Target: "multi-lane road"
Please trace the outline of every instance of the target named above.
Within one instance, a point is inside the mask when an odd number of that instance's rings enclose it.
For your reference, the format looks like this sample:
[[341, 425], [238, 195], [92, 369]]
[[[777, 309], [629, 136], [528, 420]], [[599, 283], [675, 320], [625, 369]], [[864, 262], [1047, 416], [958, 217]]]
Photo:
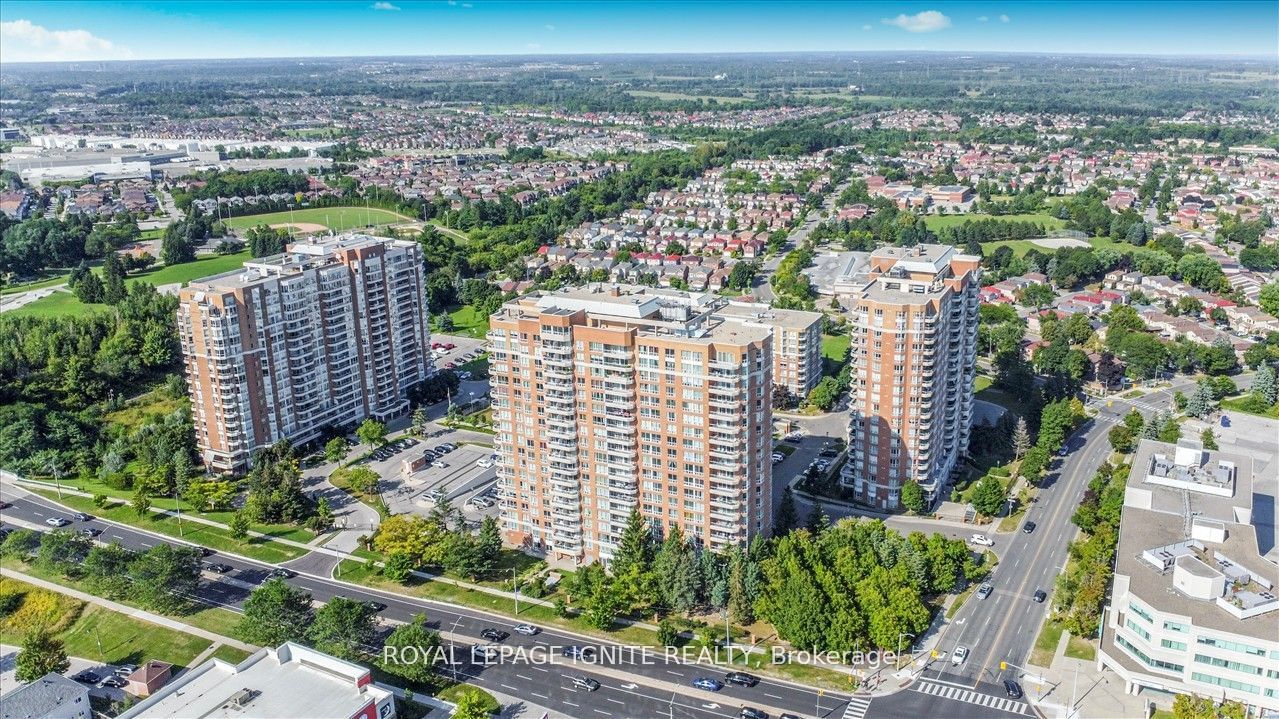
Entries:
[[[632, 651], [613, 644], [548, 628], [529, 638], [512, 632], [516, 619], [371, 589], [320, 576], [300, 574], [286, 581], [308, 591], [320, 602], [339, 596], [387, 605], [379, 617], [405, 623], [418, 613], [425, 613], [435, 627], [457, 641], [454, 666], [464, 680], [571, 717], [680, 717], [702, 719], [737, 717], [743, 705], [761, 708], [776, 717], [784, 713], [805, 717], [820, 716], [844, 716], [849, 697], [770, 679], [750, 688], [728, 685], [716, 693], [694, 688], [691, 681], [698, 677], [724, 678], [726, 668], [667, 658], [660, 653]], [[252, 589], [268, 579], [275, 566], [229, 555], [218, 555], [212, 558], [233, 568], [227, 574], [204, 574], [198, 600], [237, 611]], [[17, 492], [6, 484], [4, 498], [13, 505], [4, 510], [5, 527], [42, 527], [54, 515], [70, 519], [73, 512], [41, 497]], [[102, 532], [96, 539], [143, 551], [159, 543], [176, 541], [95, 518], [87, 522], [74, 522], [68, 529], [92, 527]], [[479, 634], [487, 627], [512, 633], [500, 646], [520, 647], [531, 660], [514, 659], [487, 664], [472, 662], [469, 643], [484, 643]], [[560, 649], [567, 646], [591, 646], [598, 652], [596, 662], [574, 662], [561, 656]], [[573, 676], [587, 676], [599, 682], [599, 690], [586, 691], [571, 686]]]

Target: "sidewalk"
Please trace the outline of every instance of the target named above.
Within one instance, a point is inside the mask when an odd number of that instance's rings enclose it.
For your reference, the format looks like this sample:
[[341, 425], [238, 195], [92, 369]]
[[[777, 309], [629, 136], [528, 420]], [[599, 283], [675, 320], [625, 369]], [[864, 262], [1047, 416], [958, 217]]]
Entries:
[[229, 645], [245, 651], [254, 652], [258, 647], [178, 621], [174, 619], [125, 605], [35, 577], [12, 569], [0, 568], [0, 576], [10, 577], [38, 587], [70, 596], [85, 602], [95, 604], [119, 613], [124, 614], [154, 624], [203, 638], [213, 642]]
[[1032, 669], [1046, 680], [1046, 684], [1038, 685], [1023, 681], [1026, 698], [1048, 719], [1066, 719], [1069, 714], [1073, 694], [1076, 712], [1071, 719], [1107, 719], [1118, 716], [1143, 716], [1148, 702], [1156, 697], [1150, 694], [1132, 695], [1126, 693], [1123, 679], [1112, 672], [1097, 669], [1097, 661], [1066, 657], [1064, 653], [1070, 637], [1069, 632], [1063, 632], [1050, 667], [1042, 668], [1031, 665]]

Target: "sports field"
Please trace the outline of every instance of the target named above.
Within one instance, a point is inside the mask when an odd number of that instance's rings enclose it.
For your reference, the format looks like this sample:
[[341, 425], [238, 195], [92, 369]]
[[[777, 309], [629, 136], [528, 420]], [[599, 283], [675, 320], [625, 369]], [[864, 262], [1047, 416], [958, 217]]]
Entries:
[[935, 231], [939, 229], [963, 224], [970, 221], [995, 219], [994, 220], [1013, 222], [1029, 222], [1043, 225], [1046, 230], [1062, 229], [1065, 225], [1065, 221], [1045, 213], [1036, 213], [1034, 214], [1015, 214], [995, 216], [982, 214], [928, 215], [925, 219], [928, 229]]
[[315, 229], [309, 225], [323, 226], [338, 232], [348, 230], [411, 221], [415, 218], [380, 209], [349, 206], [351, 207], [340, 207], [306, 208], [288, 211], [233, 217], [224, 221], [228, 227], [243, 230], [263, 224], [272, 225], [285, 225], [292, 223], [300, 226], [303, 231]]

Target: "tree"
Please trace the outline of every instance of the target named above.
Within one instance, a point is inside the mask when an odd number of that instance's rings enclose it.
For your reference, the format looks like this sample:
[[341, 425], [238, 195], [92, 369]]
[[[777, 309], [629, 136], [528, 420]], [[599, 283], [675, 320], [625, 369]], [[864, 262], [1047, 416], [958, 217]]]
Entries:
[[1264, 286], [1261, 290], [1258, 299], [1258, 303], [1263, 310], [1272, 316], [1279, 316], [1279, 282], [1273, 282]]
[[699, 593], [699, 576], [693, 547], [686, 540], [678, 525], [674, 525], [670, 530], [654, 558], [654, 573], [665, 604], [676, 612], [687, 613], [696, 606]]
[[496, 518], [492, 516], [485, 516], [483, 520], [475, 542], [472, 560], [472, 572], [474, 576], [485, 576], [497, 569], [501, 556], [502, 542], [500, 530]]
[[1174, 699], [1173, 712], [1175, 719], [1242, 719], [1248, 714], [1241, 702], [1233, 701], [1222, 702], [1219, 706], [1210, 698], [1197, 695], [1178, 694]]
[[677, 644], [679, 640], [679, 632], [669, 617], [663, 617], [658, 623], [657, 637], [659, 644], [669, 647]]
[[1212, 427], [1208, 425], [1201, 433], [1201, 443], [1204, 449], [1209, 450], [1218, 450], [1219, 446], [1216, 440], [1216, 436]]
[[825, 513], [823, 504], [819, 501], [815, 501], [806, 521], [805, 527], [811, 535], [815, 537], [819, 535], [830, 526], [830, 521], [829, 516]]
[[61, 674], [69, 669], [70, 663], [63, 642], [53, 636], [47, 627], [39, 625], [32, 629], [24, 636], [15, 663], [17, 682], [33, 682], [50, 673]]
[[342, 461], [347, 455], [349, 450], [349, 446], [346, 440], [341, 437], [334, 437], [324, 444], [324, 453], [325, 459], [329, 462], [334, 463]]
[[414, 435], [421, 436], [425, 435], [427, 425], [429, 421], [426, 411], [422, 406], [415, 408], [412, 414], [412, 431]]
[[[426, 684], [430, 682], [434, 673], [432, 664], [424, 659], [434, 655], [434, 650], [442, 644], [439, 633], [427, 627], [427, 615], [420, 613], [415, 615], [410, 623], [398, 626], [386, 639], [385, 646], [395, 648], [402, 651], [391, 653], [384, 652], [382, 656], [400, 656], [401, 661], [384, 662], [382, 666], [388, 672], [415, 683]], [[421, 661], [405, 661], [403, 650], [408, 647], [413, 647], [423, 656]]]
[[286, 439], [267, 448], [259, 450], [255, 453], [252, 466], [247, 479], [248, 488], [247, 517], [261, 523], [299, 523], [309, 517], [313, 509], [302, 491], [301, 474], [293, 447]]
[[1056, 298], [1056, 294], [1050, 286], [1044, 284], [1034, 283], [1027, 286], [1018, 291], [1017, 296], [1018, 302], [1024, 306], [1032, 307], [1038, 310], [1051, 305]]
[[104, 287], [102, 282], [95, 273], [89, 272], [81, 279], [72, 285], [75, 296], [83, 303], [88, 304], [102, 303], [104, 300]]
[[1135, 446], [1135, 437], [1133, 431], [1127, 426], [1123, 424], [1118, 424], [1111, 428], [1108, 434], [1108, 438], [1113, 449], [1117, 452], [1125, 454], [1131, 452]]
[[798, 516], [792, 490], [789, 486], [784, 488], [781, 502], [774, 518], [773, 536], [781, 536], [795, 528], [798, 524]]
[[250, 522], [244, 509], [240, 509], [233, 514], [228, 523], [231, 536], [236, 539], [245, 539], [248, 535]]
[[128, 597], [132, 589], [128, 570], [136, 557], [136, 553], [114, 542], [109, 545], [94, 546], [84, 560], [82, 568], [85, 582], [94, 593], [108, 599], [116, 600]]
[[1160, 411], [1156, 411], [1142, 427], [1140, 437], [1143, 439], [1158, 439], [1160, 431], [1166, 420], [1164, 413]]
[[807, 400], [810, 404], [824, 411], [830, 410], [834, 405], [841, 391], [839, 383], [835, 378], [827, 376], [823, 378], [809, 393]]
[[1175, 444], [1180, 439], [1181, 433], [1181, 424], [1174, 416], [1168, 416], [1160, 427], [1157, 439], [1160, 441]]
[[1015, 457], [1019, 459], [1025, 455], [1031, 444], [1031, 441], [1027, 425], [1024, 418], [1018, 415], [1012, 439], [1013, 446]]
[[1225, 277], [1220, 265], [1214, 260], [1203, 253], [1194, 252], [1183, 255], [1177, 263], [1177, 271], [1183, 281], [1197, 288], [1209, 291], [1219, 290], [1226, 282]]
[[909, 480], [901, 486], [900, 499], [901, 505], [908, 510], [914, 513], [919, 514], [923, 512], [925, 508], [925, 498], [922, 489], [917, 482], [913, 480]]
[[1202, 418], [1212, 413], [1215, 408], [1215, 404], [1211, 387], [1205, 378], [1198, 383], [1194, 392], [1187, 402], [1186, 407], [1186, 412], [1190, 417]]
[[259, 645], [273, 647], [288, 641], [300, 641], [304, 639], [314, 618], [311, 594], [302, 589], [294, 587], [278, 578], [273, 578], [254, 590], [243, 605], [243, 613], [238, 629], [244, 640]]
[[487, 719], [491, 716], [486, 702], [483, 696], [479, 691], [468, 688], [455, 697], [455, 708], [451, 719]]
[[70, 576], [73, 576], [79, 572], [80, 566], [91, 549], [91, 544], [86, 538], [67, 530], [55, 530], [45, 534], [40, 540], [34, 564], [43, 570], [56, 572]]
[[331, 599], [317, 612], [308, 632], [308, 637], [318, 649], [342, 658], [353, 658], [357, 656], [361, 648], [372, 643], [375, 636], [375, 617], [370, 607], [359, 601], [339, 596]]
[[1006, 498], [1006, 493], [1000, 480], [989, 474], [982, 478], [974, 490], [972, 497], [972, 503], [975, 510], [984, 516], [995, 516], [1000, 511]]
[[385, 424], [370, 418], [364, 420], [356, 430], [356, 434], [362, 443], [374, 446], [381, 446], [385, 444], [387, 440], [387, 428]]
[[150, 497], [150, 492], [145, 482], [136, 482], [135, 490], [131, 498], [131, 502], [135, 515], [139, 518], [146, 518], [152, 505]]
[[1050, 455], [1044, 448], [1037, 446], [1027, 451], [1019, 466], [1019, 474], [1032, 484], [1038, 483], [1044, 470], [1048, 466]]
[[195, 596], [198, 590], [201, 569], [198, 550], [193, 547], [158, 544], [141, 554], [129, 568], [134, 587], [132, 599], [145, 608], [165, 614], [175, 614], [186, 608], [191, 597]]
[[1256, 373], [1252, 387], [1252, 393], [1261, 399], [1268, 408], [1279, 402], [1279, 384], [1276, 380], [1276, 372], [1273, 366], [1263, 365]]

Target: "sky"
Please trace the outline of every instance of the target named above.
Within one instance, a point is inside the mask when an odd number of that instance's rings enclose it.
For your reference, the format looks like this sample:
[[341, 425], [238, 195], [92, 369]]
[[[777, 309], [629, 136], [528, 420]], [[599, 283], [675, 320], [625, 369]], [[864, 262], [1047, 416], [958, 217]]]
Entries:
[[39, 2], [0, 0], [0, 62], [344, 56], [834, 51], [970, 51], [1183, 55], [1250, 55], [1274, 58], [1279, 52], [1279, 3], [1273, 0], [1204, 2], [1193, 0], [1134, 1], [1122, 0], [891, 2], [693, 0], [635, 1], [452, 0], [142, 1], [127, 2], [62, 0]]

